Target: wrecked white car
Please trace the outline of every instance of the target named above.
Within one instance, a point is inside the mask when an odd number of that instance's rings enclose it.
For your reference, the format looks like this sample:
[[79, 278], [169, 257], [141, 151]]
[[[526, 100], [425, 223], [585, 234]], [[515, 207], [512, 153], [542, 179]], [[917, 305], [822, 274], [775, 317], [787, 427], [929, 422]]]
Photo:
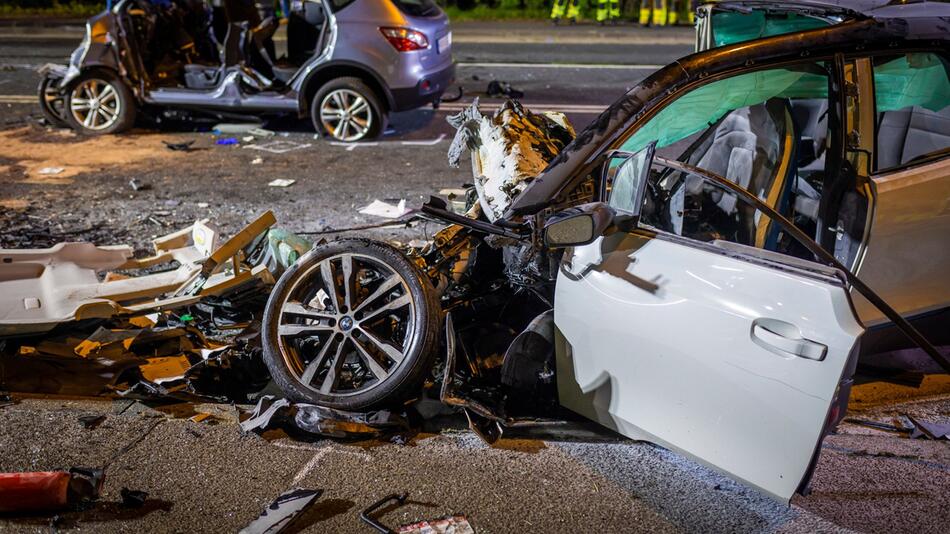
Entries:
[[[269, 301], [263, 325], [266, 360], [274, 379], [292, 399], [358, 412], [398, 404], [441, 377], [441, 400], [464, 407], [473, 427], [490, 439], [521, 416], [542, 413], [555, 402], [632, 438], [653, 442], [693, 457], [784, 501], [806, 489], [823, 438], [845, 414], [852, 376], [860, 356], [918, 346], [946, 372], [950, 364], [935, 346], [946, 345], [950, 292], [947, 201], [950, 196], [950, 60], [943, 20], [932, 13], [950, 6], [907, 6], [813, 30], [765, 38], [693, 54], [657, 71], [613, 105], [565, 147], [574, 132], [555, 117], [535, 115], [512, 103], [491, 119], [473, 110], [456, 118], [460, 138], [475, 157], [476, 189], [467, 215], [456, 214], [435, 199], [421, 209], [425, 216], [449, 223], [426, 248], [405, 250], [359, 238], [320, 244], [281, 277]], [[535, 176], [524, 177], [518, 164], [541, 157], [550, 163]]]

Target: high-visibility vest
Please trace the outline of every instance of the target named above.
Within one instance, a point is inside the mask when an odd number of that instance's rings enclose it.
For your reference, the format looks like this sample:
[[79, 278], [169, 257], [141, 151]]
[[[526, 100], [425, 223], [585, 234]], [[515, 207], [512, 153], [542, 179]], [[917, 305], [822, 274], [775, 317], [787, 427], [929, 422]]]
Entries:
[[595, 14], [597, 22], [603, 22], [609, 19], [615, 19], [620, 17], [620, 7], [619, 0], [598, 0]]

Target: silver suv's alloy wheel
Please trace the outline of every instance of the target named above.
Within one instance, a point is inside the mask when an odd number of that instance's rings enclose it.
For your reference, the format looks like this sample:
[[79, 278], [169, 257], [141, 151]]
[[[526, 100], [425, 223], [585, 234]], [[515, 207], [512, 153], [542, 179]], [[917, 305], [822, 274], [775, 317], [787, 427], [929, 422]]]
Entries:
[[122, 103], [114, 86], [109, 82], [95, 78], [90, 78], [82, 81], [72, 91], [69, 110], [77, 122], [87, 129], [95, 131], [108, 129], [116, 123], [120, 117]]
[[320, 106], [320, 118], [325, 130], [338, 140], [348, 142], [357, 141], [365, 137], [372, 127], [374, 118], [372, 108], [364, 97], [351, 89], [341, 88], [328, 93], [323, 99]]
[[411, 339], [415, 317], [412, 295], [405, 280], [389, 266], [366, 255], [345, 253], [332, 256], [312, 266], [290, 290], [280, 309], [277, 330], [277, 344], [281, 355], [295, 380], [307, 388], [327, 396], [348, 396], [365, 392], [385, 382], [413, 349]]

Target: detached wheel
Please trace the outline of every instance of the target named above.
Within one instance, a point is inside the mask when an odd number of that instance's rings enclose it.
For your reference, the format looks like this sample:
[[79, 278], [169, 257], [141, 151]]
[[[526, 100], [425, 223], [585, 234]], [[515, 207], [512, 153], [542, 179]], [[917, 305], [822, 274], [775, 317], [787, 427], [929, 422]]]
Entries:
[[362, 411], [393, 405], [416, 393], [432, 365], [440, 327], [441, 310], [433, 289], [419, 269], [395, 249], [386, 244], [360, 239], [344, 239], [318, 246], [305, 255], [279, 279], [267, 303], [263, 327], [263, 344], [265, 361], [276, 383], [291, 399], [349, 411]]
[[378, 137], [384, 129], [386, 116], [384, 109], [374, 91], [358, 78], [350, 77], [341, 77], [328, 82], [318, 90], [311, 104], [311, 116], [314, 126], [318, 131], [339, 141], [352, 142]]
[[90, 71], [80, 75], [67, 91], [65, 102], [65, 117], [70, 126], [80, 133], [88, 135], [97, 135], [118, 133], [130, 129], [134, 123], [136, 111], [133, 95], [126, 85], [113, 73], [108, 71]]
[[53, 78], [49, 76], [44, 76], [38, 87], [38, 94], [40, 107], [44, 117], [50, 125], [62, 128], [69, 127], [65, 114], [65, 98], [60, 92], [60, 86], [61, 78]]

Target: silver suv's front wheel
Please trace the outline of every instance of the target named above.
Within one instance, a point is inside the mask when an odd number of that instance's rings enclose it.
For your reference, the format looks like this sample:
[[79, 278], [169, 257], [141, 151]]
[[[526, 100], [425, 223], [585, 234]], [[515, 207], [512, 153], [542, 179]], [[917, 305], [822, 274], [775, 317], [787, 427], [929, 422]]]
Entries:
[[114, 72], [102, 70], [94, 70], [83, 73], [72, 83], [67, 91], [64, 106], [65, 119], [71, 127], [81, 134], [96, 135], [118, 133], [133, 127], [136, 111], [134, 97], [122, 80]]
[[383, 130], [385, 122], [385, 112], [374, 91], [358, 78], [342, 77], [328, 82], [317, 92], [311, 104], [311, 115], [315, 128], [322, 133], [342, 142], [354, 142], [377, 137]]

